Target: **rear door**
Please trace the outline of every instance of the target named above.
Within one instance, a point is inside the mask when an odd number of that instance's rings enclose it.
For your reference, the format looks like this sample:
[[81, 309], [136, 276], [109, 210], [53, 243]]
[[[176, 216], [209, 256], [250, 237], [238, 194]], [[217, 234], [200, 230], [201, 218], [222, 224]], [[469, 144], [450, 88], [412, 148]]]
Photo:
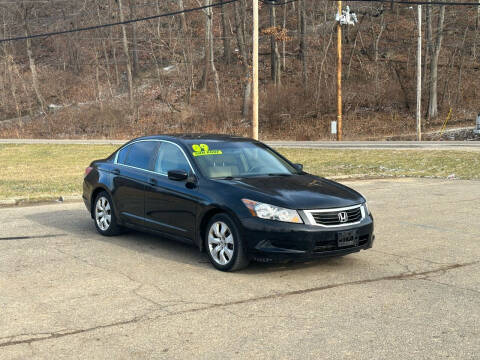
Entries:
[[156, 153], [156, 149], [159, 143], [155, 141], [140, 141], [123, 148], [118, 154], [114, 173], [113, 186], [114, 190], [113, 195], [113, 200], [115, 204], [118, 215], [122, 221], [136, 225], [144, 226], [145, 188], [153, 167], [153, 161]]
[[193, 171], [185, 155], [179, 145], [168, 142], [161, 142], [155, 162], [154, 169], [155, 174], [152, 174], [149, 182], [146, 186], [145, 207], [145, 216], [146, 226], [177, 238], [190, 240], [194, 241], [195, 235], [195, 222], [198, 198], [198, 192], [197, 188], [191, 189], [187, 188], [186, 181], [175, 181], [168, 179], [168, 171], [175, 170], [183, 170], [190, 174]]

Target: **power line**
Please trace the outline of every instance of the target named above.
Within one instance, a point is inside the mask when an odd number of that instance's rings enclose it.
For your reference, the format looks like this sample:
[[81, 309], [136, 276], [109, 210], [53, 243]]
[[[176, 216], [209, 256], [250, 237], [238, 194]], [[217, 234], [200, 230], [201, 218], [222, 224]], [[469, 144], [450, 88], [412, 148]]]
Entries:
[[[418, 1], [398, 0], [345, 0], [348, 2], [361, 2], [384, 3], [392, 4], [415, 5], [428, 5], [451, 6], [480, 6], [480, 3], [476, 2], [477, 3], [471, 2], [450, 2], [434, 1], [428, 2], [430, 1]], [[336, 2], [336, 0], [331, 0], [329, 1]]]
[[[429, 5], [452, 6], [480, 6], [480, 3], [476, 2], [456, 2], [428, 1], [419, 1], [413, 0], [415, 1], [403, 0], [346, 0], [346, 2], [367, 2], [395, 4], [418, 5]], [[278, 0], [260, 0], [263, 4], [274, 6], [282, 6], [291, 3], [299, 1], [297, 0], [289, 0], [282, 2], [278, 2]], [[333, 2], [337, 2], [337, 0], [329, 0]]]
[[263, 3], [267, 5], [276, 6], [282, 6], [291, 3], [299, 1], [297, 0], [289, 0], [282, 2], [278, 2], [278, 0], [259, 0]]
[[61, 31], [24, 36], [4, 39], [0, 39], [0, 43], [13, 41], [17, 41], [59, 35], [78, 32], [89, 31], [98, 29], [103, 28], [129, 24], [139, 22], [151, 20], [164, 17], [168, 17], [197, 11], [209, 8], [216, 7], [232, 3], [239, 1], [240, 0], [226, 0], [218, 3], [192, 8], [161, 14], [151, 16], [147, 17], [134, 19], [118, 22], [106, 24], [96, 25], [87, 27]]
[[[30, 23], [36, 23], [49, 21], [54, 20], [64, 20], [66, 21], [84, 15], [87, 10], [82, 8], [79, 12], [66, 15], [47, 16], [32, 18], [27, 21]], [[290, 0], [283, 2], [276, 2], [279, 0], [259, 0], [267, 5], [278, 6], [282, 6], [291, 3], [299, 1], [297, 0]], [[61, 2], [78, 1], [76, 0], [34, 0], [30, 1], [25, 2], [40, 3], [48, 3], [52, 1], [55, 2]], [[155, 2], [147, 2], [149, 3], [136, 4], [136, 8], [149, 7], [157, 6], [159, 4]], [[0, 5], [7, 4], [16, 4], [19, 2], [11, 1], [4, 1], [0, 0]], [[16, 23], [4, 23], [1, 25], [16, 26], [23, 26], [15, 22]], [[222, 5], [221, 3], [217, 5]]]
[[[151, 20], [164, 17], [168, 17], [202, 10], [207, 8], [216, 7], [236, 2], [240, 0], [227, 0], [208, 5], [155, 15], [151, 16], [112, 23], [96, 25], [92, 26], [67, 30], [24, 36], [2, 39], [0, 39], [0, 43], [45, 37], [93, 30], [121, 25], [123, 25]], [[353, 2], [381, 3], [411, 5], [429, 5], [452, 6], [480, 6], [480, 3], [466, 2], [453, 2], [431, 1], [420, 1], [398, 0], [348, 0], [346, 1]], [[273, 6], [281, 6], [298, 1], [299, 0], [287, 0], [280, 3], [278, 0], [260, 0], [262, 3]], [[49, 2], [45, 0], [30, 1], [33, 2]], [[66, 2], [69, 0], [54, 0], [52, 1]], [[331, 0], [329, 1], [336, 2], [336, 0]]]
[[[43, 3], [68, 2], [74, 2], [77, 0], [22, 0], [23, 3], [28, 3], [32, 4], [39, 3]], [[19, 1], [0, 1], [0, 5], [7, 4], [18, 4]]]

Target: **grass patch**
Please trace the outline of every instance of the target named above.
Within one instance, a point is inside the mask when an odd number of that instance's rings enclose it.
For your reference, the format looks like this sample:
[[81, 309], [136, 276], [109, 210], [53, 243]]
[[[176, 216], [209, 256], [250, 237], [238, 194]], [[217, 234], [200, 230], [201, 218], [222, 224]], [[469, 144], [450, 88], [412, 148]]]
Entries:
[[82, 194], [82, 181], [85, 168], [89, 165], [92, 160], [106, 157], [115, 150], [117, 146], [101, 145], [89, 146], [81, 145], [11, 145], [0, 145], [0, 199], [19, 198], [34, 200], [55, 197]]
[[478, 152], [445, 151], [427, 150], [416, 151], [412, 150], [353, 150], [277, 149], [293, 162], [304, 164], [305, 171], [325, 177], [348, 177], [352, 176], [367, 177], [422, 177], [445, 178], [453, 174], [459, 179], [480, 179], [480, 157]]
[[[480, 179], [480, 157], [478, 152], [390, 150], [337, 150], [291, 149], [283, 148], [278, 150], [293, 162], [303, 163], [307, 172], [327, 177], [355, 176], [360, 177], [432, 177], [445, 178], [452, 174], [461, 179]], [[6, 145], [0, 145], [0, 199], [20, 198], [33, 200], [81, 194], [84, 170], [92, 160], [106, 157], [119, 146], [103, 145]]]

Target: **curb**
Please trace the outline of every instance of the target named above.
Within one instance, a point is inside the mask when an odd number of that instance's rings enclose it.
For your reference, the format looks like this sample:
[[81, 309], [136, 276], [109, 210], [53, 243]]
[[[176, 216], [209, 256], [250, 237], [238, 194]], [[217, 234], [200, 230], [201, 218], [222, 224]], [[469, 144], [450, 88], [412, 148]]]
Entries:
[[18, 198], [6, 199], [0, 200], [0, 208], [17, 207], [38, 205], [49, 204], [57, 204], [79, 202], [83, 201], [81, 195], [69, 195], [67, 196], [52, 197], [38, 198]]

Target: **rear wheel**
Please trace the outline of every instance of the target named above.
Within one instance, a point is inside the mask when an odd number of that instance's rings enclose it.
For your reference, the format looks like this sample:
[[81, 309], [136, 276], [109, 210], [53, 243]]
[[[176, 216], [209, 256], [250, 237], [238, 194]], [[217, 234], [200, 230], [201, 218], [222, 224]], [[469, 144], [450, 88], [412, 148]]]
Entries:
[[113, 236], [118, 234], [121, 232], [121, 228], [117, 225], [116, 221], [116, 217], [114, 211], [112, 203], [111, 198], [106, 192], [102, 191], [96, 196], [94, 204], [93, 215], [95, 223], [95, 227], [100, 234], [106, 236]]
[[232, 219], [227, 214], [218, 214], [211, 219], [207, 227], [205, 238], [207, 253], [213, 266], [219, 270], [224, 271], [236, 271], [245, 268], [249, 262], [245, 249], [238, 230]]

